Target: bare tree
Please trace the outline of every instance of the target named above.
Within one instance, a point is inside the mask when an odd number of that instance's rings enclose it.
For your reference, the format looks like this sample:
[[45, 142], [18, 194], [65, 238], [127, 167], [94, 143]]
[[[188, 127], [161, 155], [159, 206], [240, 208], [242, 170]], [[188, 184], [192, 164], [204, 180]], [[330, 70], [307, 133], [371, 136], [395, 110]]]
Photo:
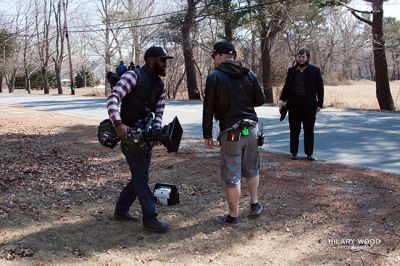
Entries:
[[[130, 47], [129, 56], [130, 60], [136, 64], [138, 64], [142, 61], [142, 57], [144, 50], [145, 46], [154, 38], [157, 27], [149, 24], [153, 23], [157, 23], [156, 18], [144, 18], [149, 17], [154, 13], [155, 0], [125, 0], [123, 3], [125, 8], [127, 12], [125, 18], [126, 16], [127, 21], [125, 24], [129, 25], [129, 34], [126, 35], [128, 38], [124, 40]], [[142, 27], [139, 25], [146, 24], [146, 26]]]
[[51, 7], [53, 3], [53, 0], [45, 1], [41, 4], [40, 0], [35, 0], [35, 22], [36, 28], [37, 42], [39, 58], [41, 66], [42, 86], [45, 94], [49, 94], [48, 69], [50, 54], [50, 45], [49, 41], [50, 25], [52, 11]]
[[[7, 68], [7, 70], [5, 76], [7, 85], [10, 93], [14, 92], [16, 80], [16, 76], [18, 65], [19, 57], [21, 46], [21, 42], [19, 41], [17, 35], [15, 39], [16, 41], [14, 45], [13, 45], [8, 58], [8, 63], [4, 65], [6, 71]], [[16, 15], [12, 24], [14, 24], [12, 28], [14, 28], [12, 30], [16, 33], [23, 31], [21, 24], [20, 18], [22, 11], [23, 3], [21, 2], [16, 2]]]
[[223, 34], [222, 38], [231, 43], [235, 38], [235, 33], [236, 29], [242, 25], [244, 20], [247, 19], [247, 15], [249, 12], [249, 10], [245, 8], [241, 8], [241, 3], [246, 1], [236, 0], [205, 0], [206, 8], [209, 13], [218, 20], [222, 21], [223, 25]]
[[182, 30], [181, 28], [182, 34], [182, 46], [184, 57], [185, 65], [185, 69], [187, 81], [188, 95], [189, 99], [200, 99], [200, 94], [197, 85], [196, 69], [195, 64], [195, 60], [193, 54], [193, 41], [191, 37], [191, 32], [195, 24], [196, 5], [200, 3], [200, 0], [187, 0], [187, 10], [183, 21]]
[[[105, 73], [111, 71], [111, 60], [113, 55], [117, 52], [119, 48], [116, 44], [117, 37], [115, 33], [119, 32], [118, 28], [114, 26], [114, 22], [119, 19], [119, 12], [120, 0], [100, 0], [100, 6], [98, 5], [96, 6], [98, 11], [102, 18], [102, 22], [105, 27], [105, 29], [95, 36], [92, 36], [92, 41], [89, 43], [94, 51], [96, 53], [103, 57], [105, 62]], [[112, 91], [104, 75], [105, 91], [106, 97]]]
[[64, 0], [58, 0], [57, 7], [53, 2], [53, 8], [56, 25], [56, 44], [55, 48], [56, 50], [55, 57], [53, 54], [52, 58], [54, 62], [55, 66], [56, 82], [58, 94], [63, 94], [61, 79], [61, 72], [62, 64], [64, 57], [64, 41], [65, 35], [66, 21], [65, 16], [63, 22], [63, 15], [64, 13], [63, 8], [64, 4]]
[[[273, 103], [272, 78], [272, 64], [271, 53], [274, 42], [278, 34], [283, 28], [283, 26], [287, 18], [287, 13], [284, 6], [278, 5], [266, 5], [259, 9], [259, 12], [257, 18], [259, 23], [260, 29], [260, 46], [261, 54], [262, 76], [262, 83], [264, 88], [264, 92], [266, 99], [265, 103]], [[263, 0], [258, 0], [257, 3], [259, 4], [263, 4]]]
[[16, 36], [11, 31], [4, 29], [0, 29], [0, 34], [1, 56], [1, 63], [0, 84], [0, 92], [2, 92], [2, 90], [3, 76], [6, 80], [6, 84], [9, 79], [7, 76], [9, 72], [10, 60], [12, 61], [12, 59], [14, 55], [15, 47], [18, 41], [17, 40]]
[[25, 33], [23, 39], [23, 64], [25, 84], [25, 88], [30, 95], [32, 87], [31, 82], [31, 76], [40, 66], [35, 59], [34, 54], [31, 48], [31, 44], [33, 43], [34, 31], [31, 32], [31, 27], [33, 24], [31, 15], [32, 11], [31, 2], [29, 2], [24, 15], [25, 25]]
[[68, 28], [67, 9], [68, 11], [69, 0], [65, 0], [63, 3], [63, 8], [65, 23], [65, 36], [67, 44], [68, 55], [69, 67], [70, 84], [71, 94], [74, 95], [75, 95], [74, 81], [74, 77], [73, 74], [74, 74], [73, 70], [72, 57], [71, 47], [69, 37]]
[[[354, 9], [351, 9], [351, 13], [358, 19], [368, 25], [372, 26], [372, 33], [373, 47], [374, 61], [376, 80], [376, 93], [379, 105], [381, 110], [387, 110], [394, 111], [395, 109], [393, 99], [391, 94], [389, 81], [388, 70], [385, 48], [385, 43], [383, 31], [383, 0], [365, 0], [366, 2], [370, 2], [372, 5], [372, 11], [367, 12]], [[372, 13], [372, 21], [359, 15], [361, 13]]]

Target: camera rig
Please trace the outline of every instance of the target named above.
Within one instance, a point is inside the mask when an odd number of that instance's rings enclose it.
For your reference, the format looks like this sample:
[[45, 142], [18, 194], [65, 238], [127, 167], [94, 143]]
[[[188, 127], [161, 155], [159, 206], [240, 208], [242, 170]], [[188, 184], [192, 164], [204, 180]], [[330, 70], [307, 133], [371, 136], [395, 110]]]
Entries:
[[172, 122], [166, 125], [161, 129], [152, 127], [155, 117], [154, 113], [147, 110], [145, 117], [137, 122], [132, 128], [128, 128], [128, 137], [122, 140], [118, 137], [115, 129], [110, 119], [103, 120], [98, 127], [98, 138], [101, 145], [110, 148], [114, 148], [120, 140], [123, 148], [133, 153], [138, 153], [151, 151], [151, 150], [154, 145], [161, 144], [166, 147], [168, 152], [178, 152], [183, 130], [177, 117], [174, 118]]

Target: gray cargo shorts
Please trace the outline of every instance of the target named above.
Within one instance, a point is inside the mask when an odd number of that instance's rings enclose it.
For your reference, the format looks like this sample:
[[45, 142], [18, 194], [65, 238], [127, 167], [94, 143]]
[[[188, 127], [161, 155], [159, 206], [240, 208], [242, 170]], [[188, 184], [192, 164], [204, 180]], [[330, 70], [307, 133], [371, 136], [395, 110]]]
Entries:
[[228, 141], [228, 131], [221, 131], [221, 147], [220, 151], [221, 165], [221, 176], [227, 187], [239, 187], [240, 185], [241, 177], [249, 178], [259, 176], [260, 160], [257, 139], [258, 126], [253, 126], [249, 128], [249, 134], [246, 136], [241, 135], [239, 141], [233, 142]]

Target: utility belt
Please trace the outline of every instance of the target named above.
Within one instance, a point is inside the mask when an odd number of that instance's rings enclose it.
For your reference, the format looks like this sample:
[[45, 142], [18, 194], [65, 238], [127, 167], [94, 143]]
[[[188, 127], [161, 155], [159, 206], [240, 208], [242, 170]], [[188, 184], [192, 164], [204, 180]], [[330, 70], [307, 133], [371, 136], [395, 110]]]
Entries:
[[[237, 142], [240, 140], [241, 136], [248, 136], [249, 134], [249, 129], [256, 127], [258, 123], [255, 121], [248, 119], [244, 119], [239, 121], [223, 132], [227, 132], [227, 141], [230, 142]], [[262, 146], [264, 143], [265, 136], [262, 132], [262, 127], [260, 132], [257, 133], [257, 138], [258, 146]]]

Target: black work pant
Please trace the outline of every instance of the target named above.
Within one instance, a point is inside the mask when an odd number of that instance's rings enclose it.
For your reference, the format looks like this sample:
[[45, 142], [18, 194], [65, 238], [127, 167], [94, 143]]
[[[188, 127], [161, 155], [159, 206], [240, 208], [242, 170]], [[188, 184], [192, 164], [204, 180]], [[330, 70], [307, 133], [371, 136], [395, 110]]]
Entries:
[[290, 151], [293, 155], [298, 153], [299, 137], [301, 129], [301, 124], [303, 124], [304, 138], [304, 148], [305, 154], [309, 155], [313, 155], [314, 137], [314, 128], [316, 117], [316, 106], [307, 104], [306, 100], [304, 96], [297, 96], [290, 99], [290, 104], [288, 114], [289, 118], [290, 136]]
[[127, 213], [137, 197], [141, 206], [143, 216], [142, 218], [144, 224], [153, 221], [157, 217], [155, 202], [153, 194], [149, 187], [148, 183], [149, 177], [149, 170], [151, 159], [151, 152], [132, 154], [126, 150], [122, 145], [121, 150], [125, 156], [131, 172], [131, 179], [129, 183], [125, 186], [121, 193], [116, 204], [116, 212], [122, 214]]

